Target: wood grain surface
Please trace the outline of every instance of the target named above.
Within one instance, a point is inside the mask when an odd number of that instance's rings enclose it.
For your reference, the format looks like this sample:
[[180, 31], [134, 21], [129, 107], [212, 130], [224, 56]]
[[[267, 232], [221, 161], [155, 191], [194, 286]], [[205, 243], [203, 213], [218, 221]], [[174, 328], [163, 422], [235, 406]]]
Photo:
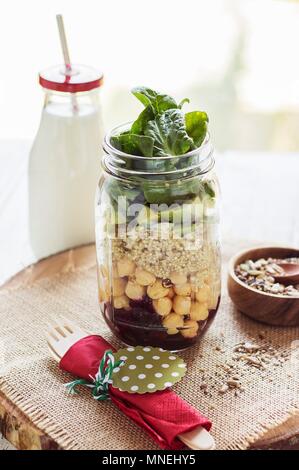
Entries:
[[[56, 442], [36, 427], [29, 418], [0, 392], [0, 430], [5, 438], [18, 449], [45, 449], [49, 450], [60, 449]], [[86, 268], [95, 264], [95, 249], [93, 245], [82, 247], [59, 254], [43, 260], [20, 273], [2, 287], [2, 289], [16, 289], [21, 286], [26, 285], [31, 285], [37, 280], [43, 278], [48, 277], [60, 272], [65, 272], [75, 269]], [[260, 439], [252, 445], [251, 449], [276, 449], [299, 450], [299, 414], [290, 418], [284, 423], [269, 431]], [[7, 446], [2, 441], [2, 448]]]

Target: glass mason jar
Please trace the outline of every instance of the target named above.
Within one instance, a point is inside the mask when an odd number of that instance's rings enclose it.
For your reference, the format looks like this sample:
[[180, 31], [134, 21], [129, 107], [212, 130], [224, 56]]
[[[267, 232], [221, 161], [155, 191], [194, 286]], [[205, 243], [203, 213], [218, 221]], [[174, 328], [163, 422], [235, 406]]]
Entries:
[[181, 350], [193, 345], [208, 327], [213, 319], [218, 308], [220, 297], [221, 267], [219, 233], [218, 197], [219, 191], [217, 179], [213, 171], [214, 163], [212, 147], [208, 135], [201, 147], [184, 155], [146, 158], [127, 154], [113, 147], [110, 138], [130, 128], [128, 124], [114, 129], [104, 140], [103, 172], [98, 186], [96, 198], [96, 236], [98, 271], [99, 300], [102, 313], [111, 330], [127, 345], [148, 345], [170, 350]]

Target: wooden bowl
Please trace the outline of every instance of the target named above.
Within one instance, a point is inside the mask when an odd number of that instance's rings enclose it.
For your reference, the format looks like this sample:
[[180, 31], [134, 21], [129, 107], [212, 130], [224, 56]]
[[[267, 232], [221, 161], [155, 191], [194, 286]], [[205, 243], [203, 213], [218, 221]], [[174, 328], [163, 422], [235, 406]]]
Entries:
[[277, 258], [299, 257], [299, 250], [291, 248], [275, 247], [257, 247], [252, 249], [240, 252], [230, 259], [228, 269], [228, 292], [233, 302], [240, 311], [250, 317], [256, 320], [270, 325], [281, 326], [299, 326], [299, 298], [282, 296], [258, 291], [239, 280], [235, 273], [235, 267], [241, 263], [250, 259], [255, 261], [261, 258], [266, 259], [270, 257]]

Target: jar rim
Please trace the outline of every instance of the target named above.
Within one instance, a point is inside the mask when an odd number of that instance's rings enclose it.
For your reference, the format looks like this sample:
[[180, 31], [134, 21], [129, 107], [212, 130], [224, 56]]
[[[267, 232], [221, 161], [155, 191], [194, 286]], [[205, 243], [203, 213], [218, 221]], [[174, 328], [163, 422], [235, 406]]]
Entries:
[[[186, 153], [181, 155], [169, 155], [161, 157], [147, 157], [128, 154], [114, 147], [111, 142], [111, 138], [116, 135], [129, 129], [133, 122], [128, 122], [116, 127], [106, 134], [103, 143], [103, 149], [105, 153], [102, 160], [102, 167], [104, 171], [113, 176], [118, 176], [125, 179], [136, 177], [159, 179], [164, 176], [168, 180], [173, 178], [180, 179], [184, 179], [191, 176], [194, 177], [206, 174], [211, 171], [214, 166], [213, 149], [208, 132], [201, 146]], [[174, 169], [167, 166], [170, 160], [173, 164]]]
[[105, 136], [103, 142], [103, 149], [106, 153], [111, 155], [111, 151], [116, 156], [122, 157], [128, 159], [147, 161], [164, 161], [176, 159], [180, 159], [186, 157], [191, 157], [195, 155], [200, 151], [209, 147], [212, 151], [212, 144], [211, 146], [210, 135], [208, 131], [204, 140], [200, 146], [184, 154], [178, 155], [167, 155], [162, 157], [160, 156], [147, 157], [140, 155], [135, 155], [129, 154], [118, 149], [114, 147], [111, 143], [111, 138], [116, 135], [123, 131], [131, 126], [134, 121], [129, 121], [125, 123], [115, 127], [109, 132]]

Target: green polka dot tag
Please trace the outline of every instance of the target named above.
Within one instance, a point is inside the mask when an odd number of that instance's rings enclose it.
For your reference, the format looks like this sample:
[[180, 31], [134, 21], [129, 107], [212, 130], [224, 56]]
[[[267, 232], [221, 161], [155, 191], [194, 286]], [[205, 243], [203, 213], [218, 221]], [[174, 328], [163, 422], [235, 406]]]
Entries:
[[170, 352], [159, 348], [137, 346], [135, 347], [130, 347], [118, 350], [114, 355], [116, 361], [120, 360], [125, 361], [123, 365], [114, 369], [112, 377], [112, 386], [120, 390], [138, 394], [151, 393], [168, 388], [182, 379], [186, 372], [186, 364], [182, 359]]

